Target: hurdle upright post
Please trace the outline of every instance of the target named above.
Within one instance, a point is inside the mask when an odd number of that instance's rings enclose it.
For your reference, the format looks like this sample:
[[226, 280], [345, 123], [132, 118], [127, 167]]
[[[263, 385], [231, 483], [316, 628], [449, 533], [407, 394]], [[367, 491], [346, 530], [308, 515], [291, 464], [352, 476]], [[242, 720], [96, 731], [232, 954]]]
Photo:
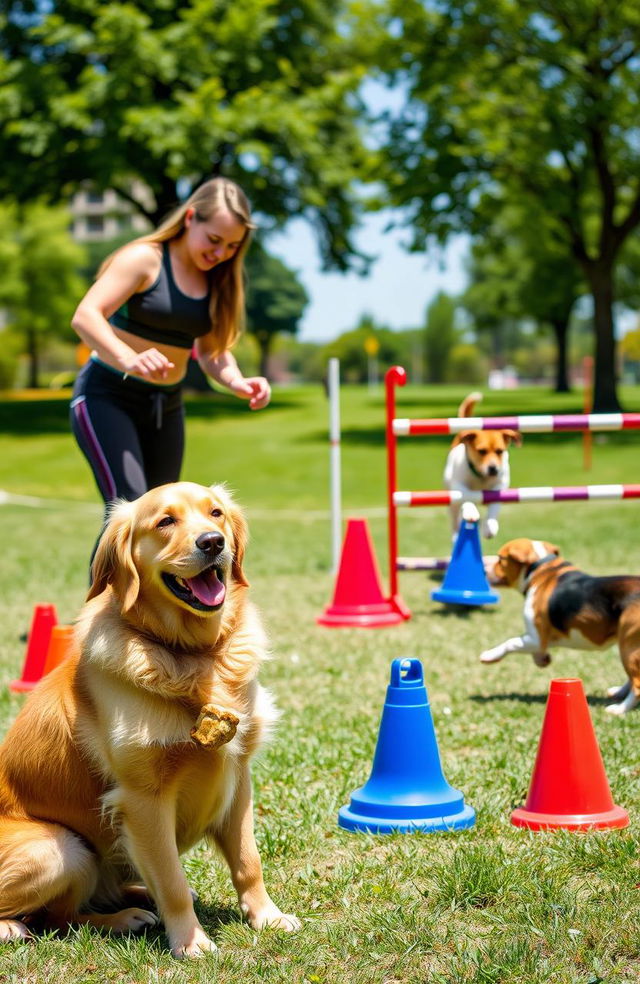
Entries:
[[330, 417], [329, 437], [330, 441], [330, 491], [331, 513], [332, 569], [334, 575], [339, 569], [342, 533], [341, 485], [340, 412], [340, 364], [338, 358], [330, 358], [328, 365], [328, 390]]
[[394, 431], [393, 422], [395, 418], [395, 386], [406, 386], [407, 378], [404, 368], [400, 366], [393, 366], [386, 371], [385, 378], [386, 402], [386, 437], [387, 459], [387, 494], [389, 571], [390, 593], [393, 599], [399, 599], [397, 567], [398, 547], [397, 512], [394, 494], [397, 488], [397, 440]]
[[[593, 356], [585, 355], [583, 359], [583, 412], [586, 416], [592, 412], [593, 385]], [[583, 432], [583, 468], [588, 471], [591, 467], [592, 461], [592, 431], [586, 428]]]

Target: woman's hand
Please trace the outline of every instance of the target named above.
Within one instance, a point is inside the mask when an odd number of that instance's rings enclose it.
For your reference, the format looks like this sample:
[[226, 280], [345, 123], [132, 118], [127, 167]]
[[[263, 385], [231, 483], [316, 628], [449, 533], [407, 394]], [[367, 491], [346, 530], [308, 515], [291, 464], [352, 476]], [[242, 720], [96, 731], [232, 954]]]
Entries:
[[226, 384], [233, 393], [238, 396], [249, 400], [249, 408], [253, 410], [257, 410], [265, 407], [269, 403], [271, 395], [271, 391], [269, 383], [265, 377], [258, 376], [259, 377], [241, 377], [234, 379], [231, 383]]
[[150, 348], [138, 353], [132, 352], [131, 358], [122, 359], [122, 369], [126, 375], [135, 375], [150, 380], [165, 380], [168, 374], [175, 366], [164, 354], [155, 348]]

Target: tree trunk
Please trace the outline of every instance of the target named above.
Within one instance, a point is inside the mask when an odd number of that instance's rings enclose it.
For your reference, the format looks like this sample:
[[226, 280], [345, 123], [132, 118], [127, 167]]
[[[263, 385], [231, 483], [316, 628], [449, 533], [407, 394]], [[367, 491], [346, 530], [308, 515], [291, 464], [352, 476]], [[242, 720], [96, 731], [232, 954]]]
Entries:
[[260, 352], [259, 367], [259, 375], [269, 379], [269, 358], [273, 336], [267, 332], [254, 333], [258, 343]]
[[593, 297], [594, 315], [595, 349], [593, 400], [593, 412], [608, 413], [620, 412], [621, 408], [617, 394], [616, 367], [616, 346], [614, 334], [613, 309], [613, 263], [601, 262], [597, 264], [587, 264], [585, 271]]
[[28, 378], [28, 388], [39, 388], [39, 356], [37, 340], [37, 332], [33, 329], [27, 329], [27, 349], [29, 361]]
[[567, 318], [552, 320], [552, 326], [555, 337], [556, 345], [556, 377], [555, 392], [560, 393], [565, 393], [570, 392], [570, 387], [568, 373], [568, 360], [567, 356], [568, 340], [568, 330], [569, 326]]

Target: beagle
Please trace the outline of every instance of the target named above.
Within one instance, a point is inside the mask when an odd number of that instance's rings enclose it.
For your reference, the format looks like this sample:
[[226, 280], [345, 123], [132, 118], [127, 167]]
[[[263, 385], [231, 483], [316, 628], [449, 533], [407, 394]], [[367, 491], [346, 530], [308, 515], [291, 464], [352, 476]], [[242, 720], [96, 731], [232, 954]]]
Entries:
[[497, 559], [488, 572], [488, 578], [493, 585], [518, 588], [525, 597], [524, 611], [525, 633], [481, 653], [480, 660], [485, 663], [497, 662], [510, 652], [530, 652], [536, 664], [544, 668], [552, 660], [547, 648], [555, 646], [584, 650], [604, 649], [617, 642], [621, 659], [628, 678], [623, 687], [611, 687], [606, 694], [617, 701], [606, 708], [611, 714], [621, 715], [634, 708], [640, 701], [640, 576], [590, 576], [562, 558], [558, 547], [546, 541], [519, 538], [508, 542], [499, 550]]
[[[520, 432], [513, 430], [477, 430], [470, 429], [461, 432], [455, 436], [445, 464], [444, 475], [444, 486], [451, 491], [464, 492], [507, 489], [510, 483], [509, 446], [512, 442], [519, 446], [522, 442]], [[485, 538], [496, 537], [499, 527], [498, 518], [500, 503], [494, 502], [487, 505], [487, 516], [482, 525], [482, 531]], [[458, 407], [458, 417], [472, 417], [475, 406], [483, 397], [479, 392], [470, 393]], [[450, 505], [452, 533], [455, 540], [460, 523], [460, 512], [461, 502]]]

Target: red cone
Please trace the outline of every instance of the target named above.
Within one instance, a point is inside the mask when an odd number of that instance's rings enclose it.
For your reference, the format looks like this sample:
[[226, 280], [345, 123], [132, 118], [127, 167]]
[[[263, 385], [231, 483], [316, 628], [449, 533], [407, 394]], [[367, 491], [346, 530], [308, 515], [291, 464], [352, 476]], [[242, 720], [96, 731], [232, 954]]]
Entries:
[[581, 679], [557, 679], [551, 681], [541, 736], [527, 800], [524, 807], [515, 810], [510, 817], [514, 825], [536, 830], [559, 828], [574, 830], [621, 828], [629, 825], [629, 816], [624, 809], [614, 804], [594, 730]]
[[12, 691], [21, 692], [30, 691], [39, 681], [44, 674], [44, 668], [53, 627], [57, 624], [57, 617], [55, 606], [51, 604], [43, 604], [35, 606], [28, 638], [26, 654], [21, 678], [13, 681], [8, 685]]
[[379, 627], [397, 624], [410, 617], [410, 613], [399, 597], [387, 599], [383, 596], [379, 573], [367, 524], [365, 519], [349, 519], [342, 549], [340, 564], [332, 602], [315, 621], [324, 626]]
[[46, 675], [54, 669], [69, 655], [73, 648], [75, 639], [74, 628], [69, 625], [58, 625], [53, 627], [44, 667], [43, 676]]

